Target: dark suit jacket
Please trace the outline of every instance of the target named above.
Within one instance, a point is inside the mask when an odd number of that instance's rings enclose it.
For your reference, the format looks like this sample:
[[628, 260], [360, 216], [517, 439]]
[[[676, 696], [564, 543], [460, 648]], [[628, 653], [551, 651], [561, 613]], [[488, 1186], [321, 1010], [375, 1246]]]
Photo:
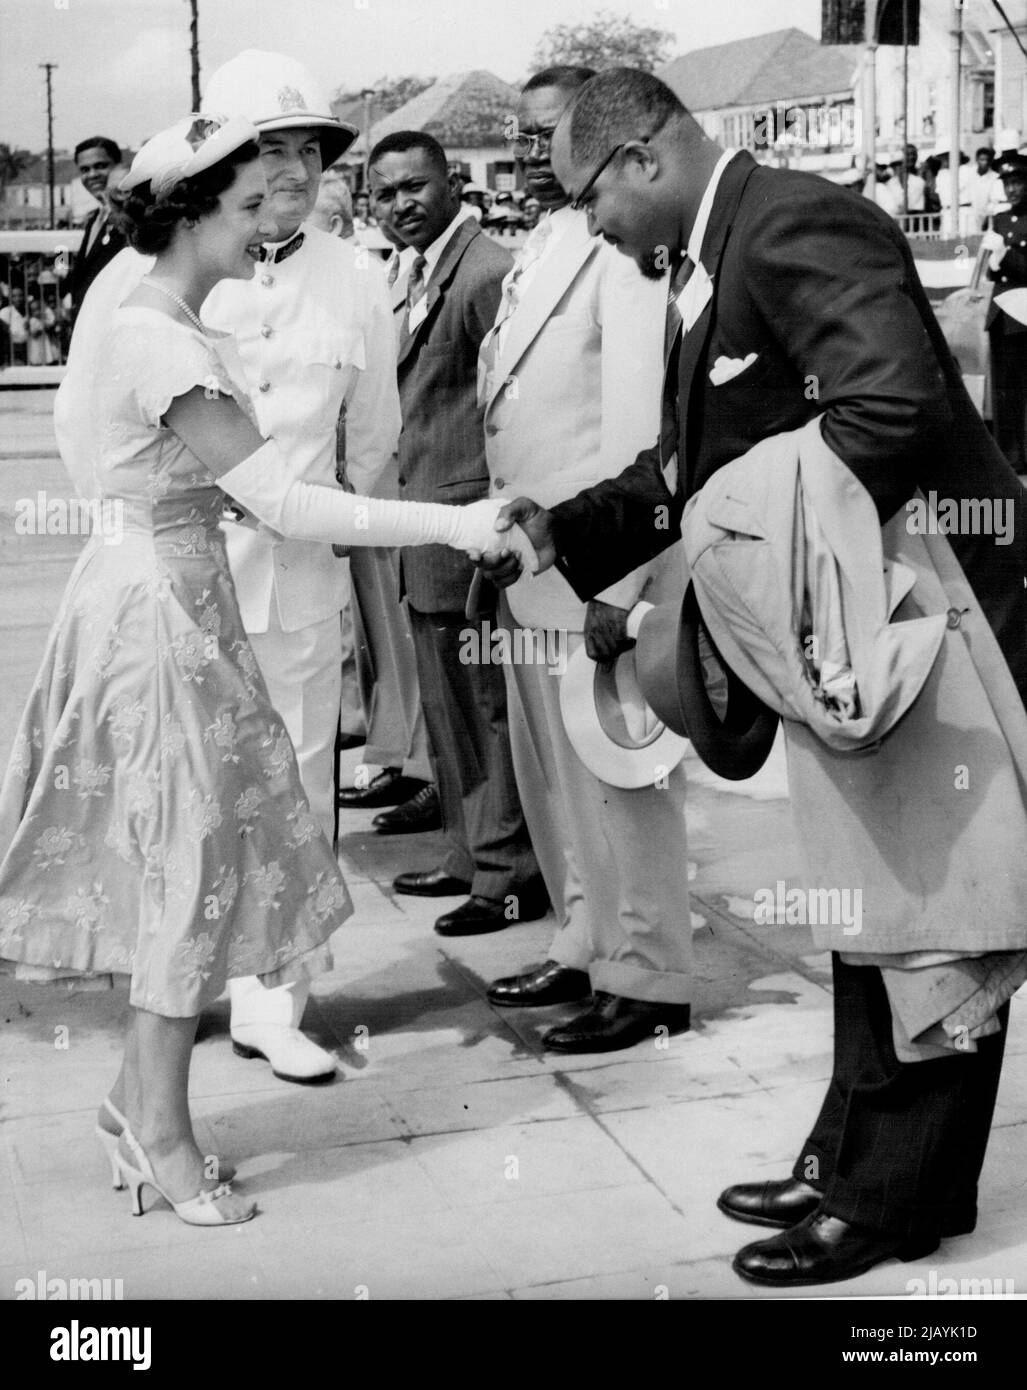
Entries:
[[[477, 403], [477, 360], [481, 341], [492, 326], [500, 300], [502, 279], [513, 264], [511, 256], [482, 233], [477, 221], [471, 218], [458, 225], [428, 282], [426, 319], [399, 345], [398, 376], [403, 422], [398, 451], [401, 499], [459, 504], [486, 497], [489, 490], [482, 412]], [[409, 547], [401, 552], [402, 580], [410, 605], [421, 612], [463, 612], [474, 568], [468, 559], [448, 546]]]
[[[581, 598], [594, 595], [673, 542], [684, 503], [715, 471], [770, 435], [795, 429], [820, 414], [825, 440], [867, 488], [885, 521], [920, 488], [945, 498], [1012, 499], [1015, 519], [1014, 543], [998, 546], [990, 535], [950, 535], [950, 541], [995, 631], [1021, 693], [1027, 702], [1027, 598], [1024, 590], [1027, 532], [1023, 490], [971, 402], [918, 278], [906, 238], [877, 206], [814, 175], [761, 167], [745, 152], [731, 160], [720, 181], [700, 256], [714, 283], [713, 296], [681, 344], [677, 362], [678, 435], [641, 454], [624, 472], [553, 508], [560, 567]], [[752, 365], [722, 386], [712, 385], [708, 373], [718, 356], [741, 359], [758, 353]], [[669, 493], [660, 467], [676, 441], [679, 460], [677, 493]]]
[[[65, 282], [64, 292], [71, 295], [73, 317], [77, 315], [88, 287], [100, 272], [127, 244], [124, 235], [109, 220], [107, 225], [88, 252], [76, 254], [74, 262]], [[103, 208], [97, 208], [84, 223], [81, 247], [85, 248], [97, 219], [102, 216]]]

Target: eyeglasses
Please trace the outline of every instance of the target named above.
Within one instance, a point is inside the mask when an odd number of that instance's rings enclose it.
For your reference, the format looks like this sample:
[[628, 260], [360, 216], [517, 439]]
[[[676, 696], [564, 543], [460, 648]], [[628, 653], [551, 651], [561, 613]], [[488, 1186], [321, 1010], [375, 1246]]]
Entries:
[[550, 127], [534, 132], [519, 132], [508, 139], [507, 143], [516, 156], [523, 159], [529, 156], [533, 149], [537, 149], [539, 156], [549, 152], [556, 127]]
[[616, 155], [629, 143], [647, 143], [662, 130], [667, 121], [668, 117], [647, 135], [623, 141], [613, 147], [595, 170], [584, 186], [570, 204], [571, 208], [576, 211], [584, 211], [587, 207], [587, 198], [598, 179]]
[[596, 182], [616, 155], [621, 151], [628, 142], [624, 141], [614, 146], [602, 161], [579, 193], [572, 201], [570, 205], [574, 211], [586, 211], [588, 196]]

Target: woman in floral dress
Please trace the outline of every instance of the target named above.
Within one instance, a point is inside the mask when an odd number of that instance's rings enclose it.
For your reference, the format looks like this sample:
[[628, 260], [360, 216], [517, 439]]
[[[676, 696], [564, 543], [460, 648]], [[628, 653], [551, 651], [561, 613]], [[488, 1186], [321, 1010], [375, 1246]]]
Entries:
[[303, 793], [292, 745], [268, 695], [241, 621], [220, 529], [227, 494], [279, 534], [350, 545], [446, 543], [472, 554], [510, 544], [492, 530], [499, 504], [483, 501], [464, 508], [376, 501], [305, 483], [286, 484], [276, 444], [259, 436], [242, 390], [231, 339], [206, 333], [198, 309], [219, 279], [251, 277], [262, 240], [266, 187], [253, 126], [235, 119], [214, 128], [185, 121], [144, 145], [124, 183], [123, 214], [134, 246], [157, 257], [153, 271], [116, 312], [92, 364], [92, 418], [81, 423], [98, 441], [94, 472], [99, 519], [68, 584], [0, 789], [0, 959], [15, 963], [20, 978], [128, 976], [131, 1005], [123, 1069], [126, 1127], [111, 1163], [132, 1188], [137, 1212], [141, 1185], [155, 1186], [191, 1224], [229, 1224], [248, 1219], [256, 1208], [225, 1184], [206, 1178], [188, 1107], [188, 1070], [198, 1014], [223, 992], [229, 977], [257, 975], [271, 987], [329, 966], [326, 941], [353, 911], [342, 875]]

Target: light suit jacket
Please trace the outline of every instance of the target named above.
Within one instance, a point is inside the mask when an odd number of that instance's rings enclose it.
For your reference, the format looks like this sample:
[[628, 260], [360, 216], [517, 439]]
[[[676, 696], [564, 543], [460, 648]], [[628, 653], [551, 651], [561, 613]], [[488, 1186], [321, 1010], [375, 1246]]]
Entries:
[[[305, 242], [283, 262], [259, 265], [253, 281], [223, 280], [202, 306], [204, 321], [235, 336], [260, 431], [279, 442], [292, 475], [307, 482], [336, 487], [336, 428], [342, 404], [346, 401], [347, 476], [353, 490], [364, 495], [371, 493], [394, 454], [400, 426], [391, 306], [384, 278], [372, 265], [359, 263], [355, 248], [317, 229], [304, 226]], [[337, 615], [349, 598], [348, 566], [340, 564], [329, 546], [298, 540], [275, 540], [265, 532], [229, 523], [225, 527], [229, 560], [246, 631], [266, 632], [273, 602], [283, 630], [290, 633]]]
[[[502, 304], [479, 357], [479, 390], [483, 404], [490, 495], [508, 501], [527, 495], [547, 509], [601, 480], [616, 476], [659, 436], [667, 282], [644, 279], [632, 261], [589, 233], [585, 212], [575, 215], [537, 271], [503, 332], [502, 352], [490, 374], [492, 343], [503, 315]], [[535, 578], [525, 574], [505, 592], [514, 618], [524, 625], [583, 632], [586, 607], [555, 567]], [[656, 574], [681, 563], [677, 546], [672, 554], [644, 565], [596, 596], [605, 602], [630, 610]]]

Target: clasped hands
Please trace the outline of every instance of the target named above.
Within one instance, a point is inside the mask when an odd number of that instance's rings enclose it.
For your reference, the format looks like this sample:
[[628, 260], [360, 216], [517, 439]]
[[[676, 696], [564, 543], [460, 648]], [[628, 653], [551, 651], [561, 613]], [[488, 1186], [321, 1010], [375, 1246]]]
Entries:
[[[494, 544], [490, 543], [482, 552], [468, 552], [486, 577], [500, 588], [510, 587], [524, 570], [535, 576], [550, 568], [557, 561], [552, 514], [528, 498], [520, 497], [498, 510], [493, 522]], [[609, 662], [635, 644], [626, 634], [628, 611], [593, 598], [587, 605], [584, 633], [587, 656], [598, 662]]]

